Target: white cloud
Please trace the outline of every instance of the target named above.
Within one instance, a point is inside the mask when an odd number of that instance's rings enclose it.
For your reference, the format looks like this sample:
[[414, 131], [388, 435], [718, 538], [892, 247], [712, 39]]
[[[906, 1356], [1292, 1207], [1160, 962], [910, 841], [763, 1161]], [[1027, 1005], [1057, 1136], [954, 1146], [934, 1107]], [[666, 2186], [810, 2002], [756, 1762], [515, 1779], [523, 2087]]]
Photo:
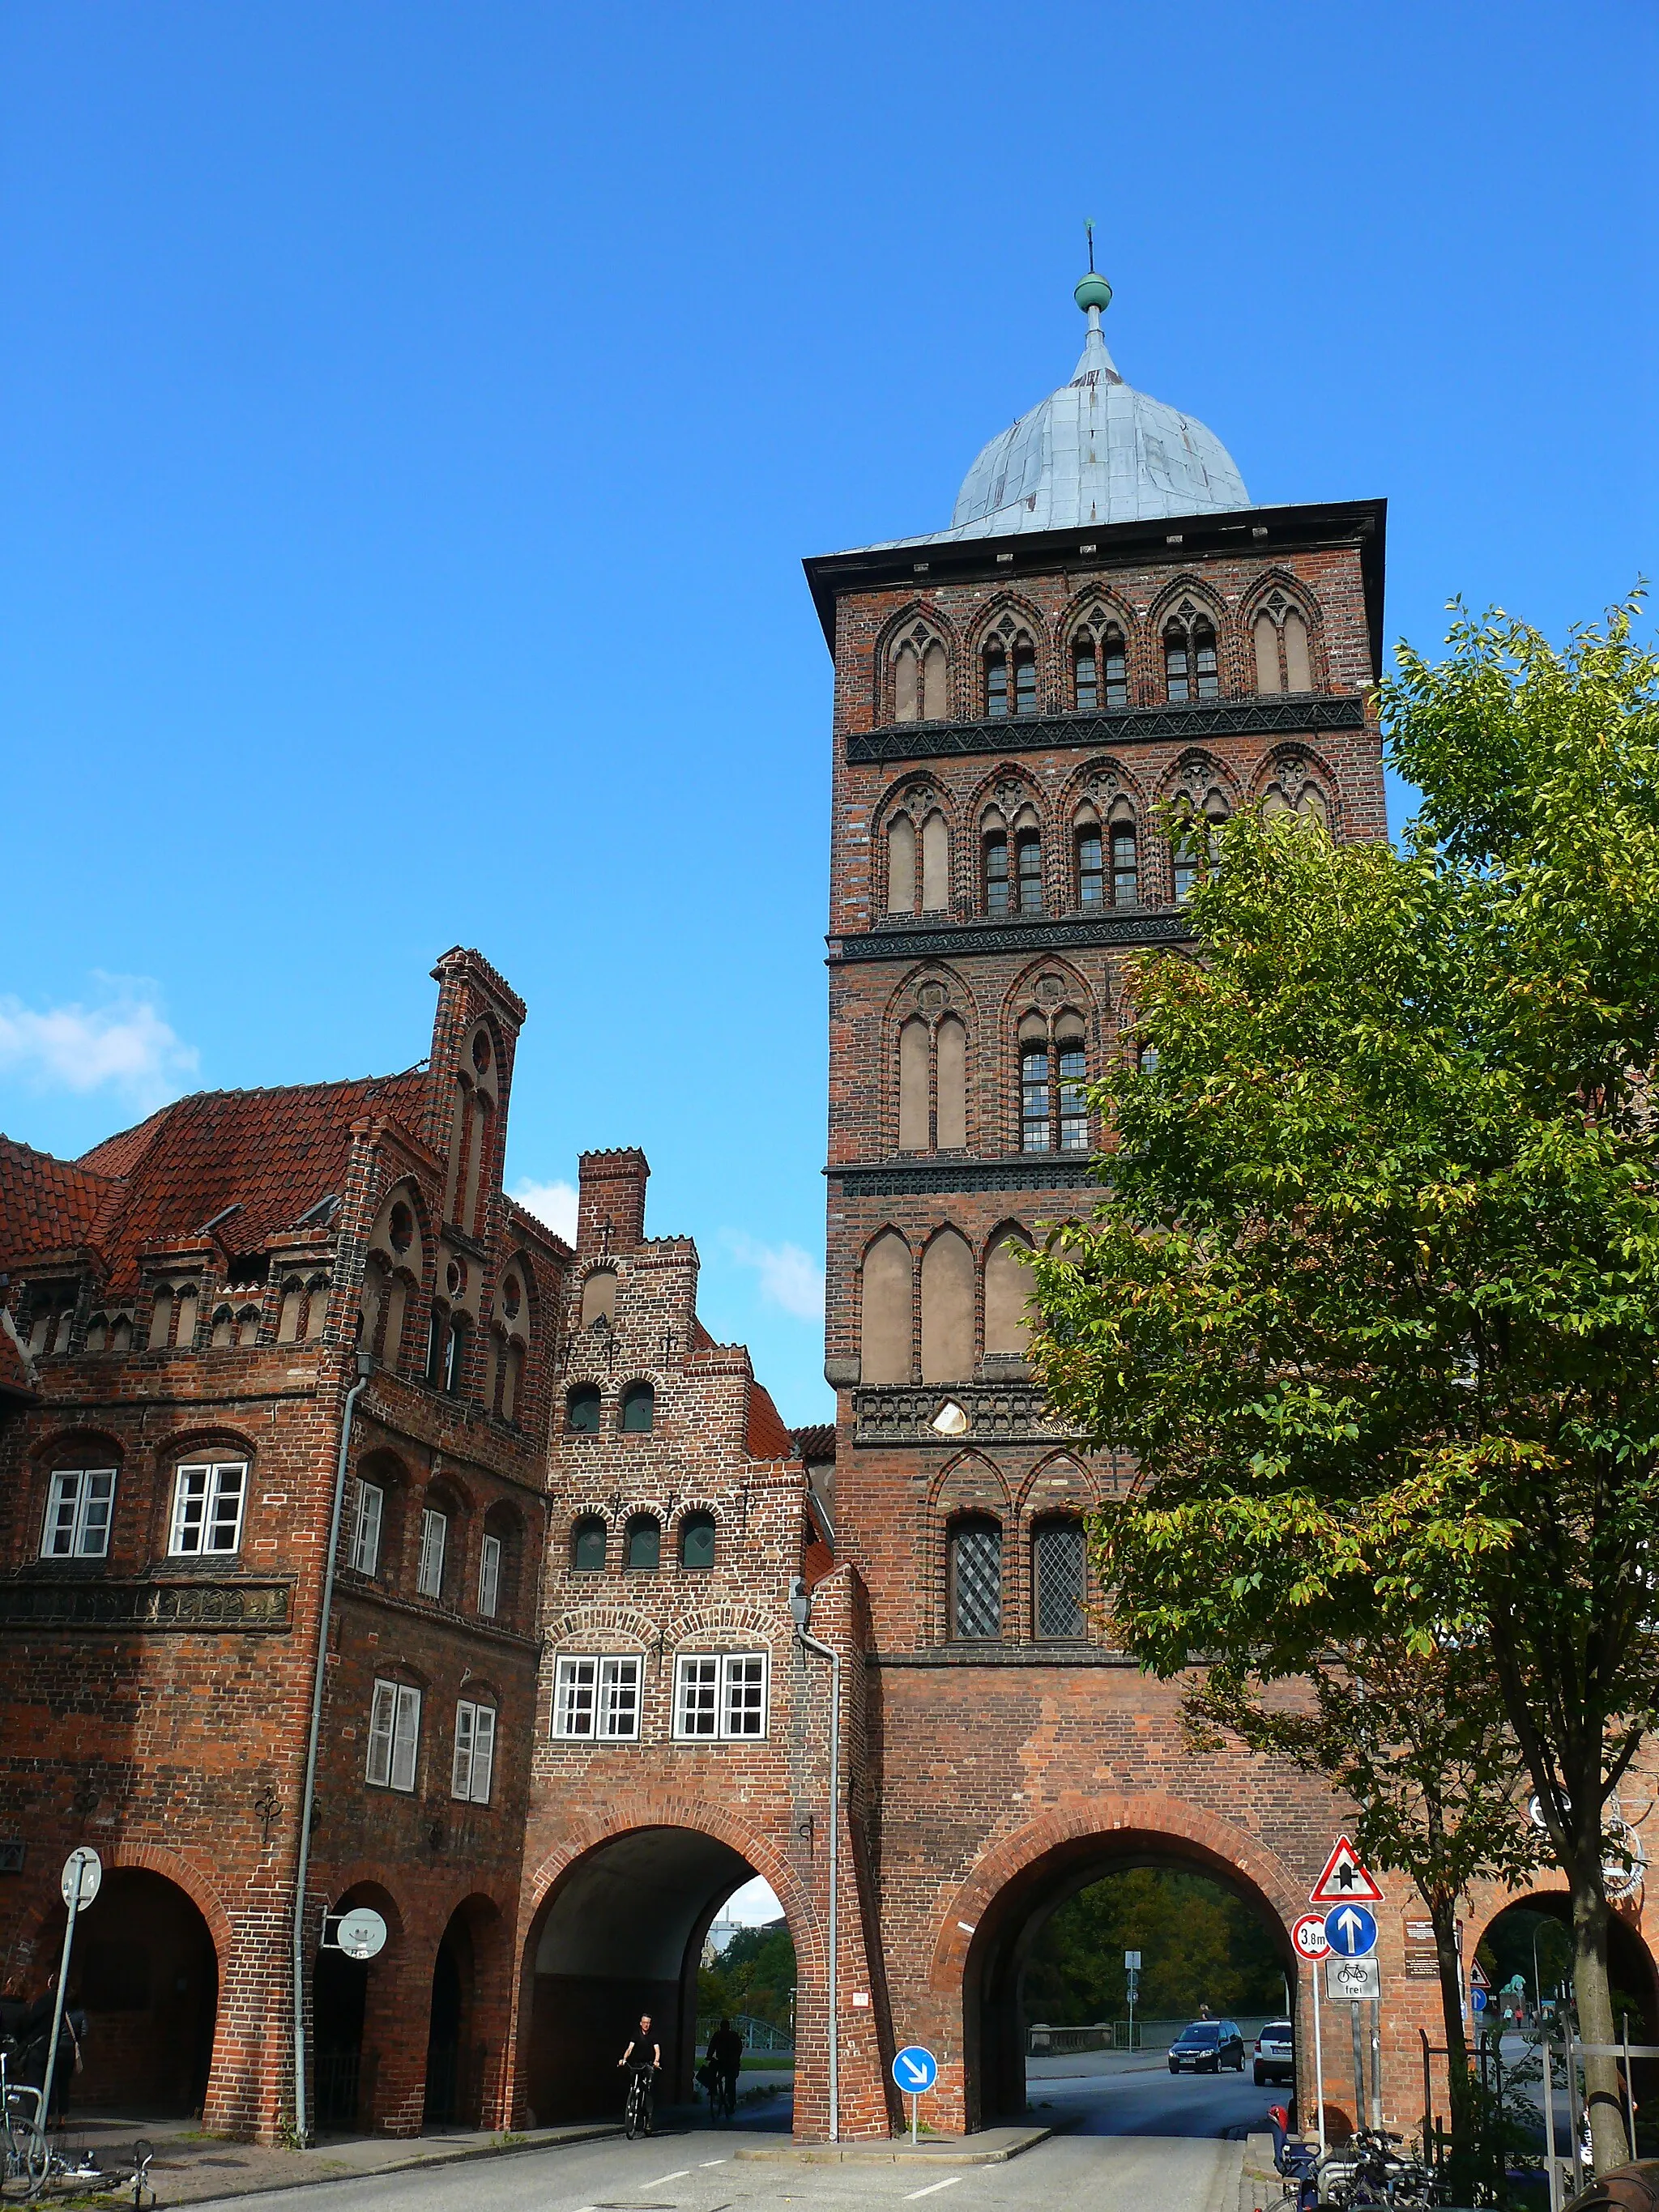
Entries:
[[763, 1297], [792, 1315], [807, 1321], [822, 1321], [824, 1305], [824, 1278], [823, 1269], [807, 1252], [790, 1243], [769, 1247], [739, 1231], [725, 1231], [725, 1242], [737, 1264], [758, 1272]]
[[726, 1902], [719, 1917], [723, 1920], [747, 1926], [762, 1926], [784, 1917], [783, 1909], [773, 1889], [763, 1877], [756, 1876], [734, 1893]]
[[509, 1194], [537, 1218], [574, 1247], [576, 1237], [578, 1205], [577, 1188], [564, 1181], [542, 1182], [522, 1177]]
[[39, 1012], [13, 995], [0, 995], [0, 1074], [18, 1076], [37, 1089], [63, 1088], [83, 1093], [109, 1086], [145, 1113], [179, 1095], [198, 1072], [199, 1053], [182, 1041], [161, 1013], [157, 987], [151, 980], [99, 975], [94, 979], [103, 988], [103, 1002], [88, 1007], [75, 1002]]

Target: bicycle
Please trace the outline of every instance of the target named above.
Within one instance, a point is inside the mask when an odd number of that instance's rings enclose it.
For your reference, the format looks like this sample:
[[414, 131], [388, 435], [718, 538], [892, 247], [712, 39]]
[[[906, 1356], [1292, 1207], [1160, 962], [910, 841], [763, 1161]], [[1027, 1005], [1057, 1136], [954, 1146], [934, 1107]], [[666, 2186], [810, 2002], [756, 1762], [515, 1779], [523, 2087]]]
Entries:
[[734, 2118], [737, 2102], [737, 2080], [735, 2075], [725, 2073], [717, 2073], [709, 2086], [711, 2116], [717, 2120], [723, 2119], [729, 2123]]
[[629, 2068], [630, 2078], [624, 2109], [624, 2127], [627, 2138], [632, 2141], [639, 2133], [649, 2137], [653, 2132], [654, 2099], [653, 2065], [634, 2063]]

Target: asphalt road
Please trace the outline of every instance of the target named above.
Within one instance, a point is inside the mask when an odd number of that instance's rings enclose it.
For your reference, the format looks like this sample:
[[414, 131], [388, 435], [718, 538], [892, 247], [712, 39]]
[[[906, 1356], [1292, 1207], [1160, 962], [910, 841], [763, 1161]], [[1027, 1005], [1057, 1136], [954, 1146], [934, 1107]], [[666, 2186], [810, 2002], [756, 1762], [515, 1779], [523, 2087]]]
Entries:
[[812, 2165], [736, 2160], [732, 2133], [698, 2129], [660, 2134], [647, 2142], [610, 2140], [264, 2195], [258, 2212], [453, 2212], [459, 2203], [469, 2212], [765, 2212], [784, 2205], [827, 2212], [1233, 2212], [1241, 2154], [1239, 2145], [1198, 2138], [1066, 2136], [1044, 2143], [1006, 2164], [948, 2171], [903, 2163]]
[[1266, 2133], [1268, 2106], [1289, 2100], [1288, 2088], [1254, 2086], [1248, 2067], [1243, 2074], [1170, 2075], [1165, 2061], [1131, 2061], [1116, 2069], [1078, 2075], [1028, 2075], [1028, 2094], [1034, 2118], [1083, 2135], [1212, 2139], [1230, 2130], [1251, 2128]]

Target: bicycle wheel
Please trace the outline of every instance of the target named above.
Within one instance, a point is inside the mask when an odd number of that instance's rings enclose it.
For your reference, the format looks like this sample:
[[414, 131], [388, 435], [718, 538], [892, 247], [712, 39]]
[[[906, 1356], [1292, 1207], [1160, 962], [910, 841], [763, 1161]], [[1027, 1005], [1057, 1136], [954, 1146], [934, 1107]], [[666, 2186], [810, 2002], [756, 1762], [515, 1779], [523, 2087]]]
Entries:
[[624, 2121], [625, 2134], [628, 2140], [634, 2140], [637, 2129], [640, 2101], [638, 2076], [635, 2076], [630, 2081], [625, 2103]]
[[23, 2179], [23, 2195], [33, 2197], [43, 2185], [50, 2166], [50, 2154], [46, 2136], [38, 2124], [18, 2114], [8, 2118], [5, 2129], [6, 2172]]

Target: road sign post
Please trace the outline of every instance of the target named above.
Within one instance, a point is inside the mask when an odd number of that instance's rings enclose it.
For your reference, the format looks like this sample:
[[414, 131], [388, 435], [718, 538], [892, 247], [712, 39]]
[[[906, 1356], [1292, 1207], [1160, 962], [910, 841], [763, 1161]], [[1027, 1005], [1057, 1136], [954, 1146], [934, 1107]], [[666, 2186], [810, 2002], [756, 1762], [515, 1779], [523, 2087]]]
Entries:
[[1142, 1962], [1142, 1954], [1139, 1949], [1125, 1950], [1124, 1958], [1126, 1973], [1127, 2014], [1127, 2044], [1131, 2053], [1134, 2048], [1134, 2008], [1138, 1990], [1138, 1978]]
[[923, 2046], [908, 2045], [896, 2052], [892, 2063], [892, 2075], [901, 2092], [909, 2096], [911, 2102], [911, 2128], [913, 2148], [918, 2141], [919, 2096], [934, 2087], [938, 2075], [938, 2061], [933, 2053]]
[[52, 2109], [59, 2039], [64, 2012], [74, 1936], [79, 1911], [94, 1901], [101, 1885], [102, 1864], [97, 1851], [88, 1845], [73, 1850], [64, 1863], [59, 1886], [69, 1910], [57, 1983], [51, 2039], [42, 2090], [40, 2118], [44, 2130]]

